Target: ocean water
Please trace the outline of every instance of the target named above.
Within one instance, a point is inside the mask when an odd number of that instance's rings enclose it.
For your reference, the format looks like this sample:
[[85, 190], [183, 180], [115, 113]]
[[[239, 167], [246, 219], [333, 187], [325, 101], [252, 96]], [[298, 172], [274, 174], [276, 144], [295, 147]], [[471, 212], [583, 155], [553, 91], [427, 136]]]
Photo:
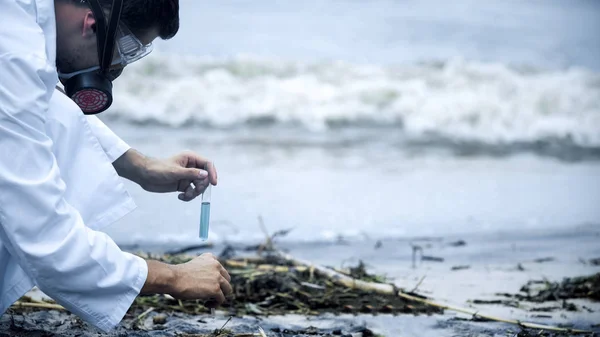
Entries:
[[[270, 232], [292, 228], [287, 240], [312, 242], [474, 233], [562, 230], [600, 221], [600, 32], [600, 3], [593, 1], [401, 1], [397, 0], [275, 1], [223, 1], [212, 3], [181, 0], [181, 30], [171, 41], [158, 41], [151, 56], [128, 67], [115, 84], [115, 103], [101, 117], [131, 145], [152, 156], [164, 157], [189, 148], [216, 161], [220, 182], [213, 190], [209, 241], [257, 241], [265, 238], [258, 225], [260, 215]], [[173, 195], [152, 195], [128, 183], [139, 208], [107, 230], [119, 243], [128, 245], [193, 244], [198, 242], [199, 200], [184, 204]]]

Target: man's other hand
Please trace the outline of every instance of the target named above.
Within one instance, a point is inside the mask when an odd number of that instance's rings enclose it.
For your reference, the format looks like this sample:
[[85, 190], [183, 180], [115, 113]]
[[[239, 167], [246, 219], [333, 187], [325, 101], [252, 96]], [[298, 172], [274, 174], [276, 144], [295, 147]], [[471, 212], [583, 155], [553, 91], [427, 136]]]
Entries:
[[183, 299], [199, 299], [207, 301], [207, 306], [219, 306], [224, 302], [226, 297], [232, 293], [232, 288], [229, 282], [231, 279], [229, 274], [213, 255], [209, 253], [206, 253], [184, 264], [173, 266], [175, 267], [176, 279], [171, 295], [176, 298]]
[[142, 292], [143, 294], [162, 293], [167, 293], [178, 299], [187, 300], [204, 300], [207, 307], [216, 307], [222, 304], [232, 292], [232, 288], [230, 284], [231, 279], [229, 274], [213, 255], [209, 253], [205, 253], [184, 264], [174, 265], [169, 265], [156, 261], [147, 260], [148, 266], [148, 276]]

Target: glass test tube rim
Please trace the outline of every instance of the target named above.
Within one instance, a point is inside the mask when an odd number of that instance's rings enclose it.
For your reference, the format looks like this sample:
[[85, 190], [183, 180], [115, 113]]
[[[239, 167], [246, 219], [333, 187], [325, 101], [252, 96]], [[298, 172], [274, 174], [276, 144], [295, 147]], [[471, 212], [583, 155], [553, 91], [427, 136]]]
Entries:
[[209, 183], [208, 185], [202, 194], [202, 195], [201, 199], [203, 203], [206, 202], [210, 203], [211, 199], [211, 184]]

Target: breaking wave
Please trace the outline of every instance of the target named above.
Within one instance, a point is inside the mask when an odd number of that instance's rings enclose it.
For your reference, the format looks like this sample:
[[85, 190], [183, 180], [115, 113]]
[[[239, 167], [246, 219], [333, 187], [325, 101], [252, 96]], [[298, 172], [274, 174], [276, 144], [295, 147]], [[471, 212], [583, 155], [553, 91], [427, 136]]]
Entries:
[[497, 145], [564, 141], [577, 147], [592, 148], [600, 147], [600, 73], [584, 69], [545, 70], [511, 67], [503, 64], [453, 60], [445, 62], [395, 66], [363, 65], [340, 62], [307, 63], [245, 57], [219, 60], [156, 53], [128, 68], [115, 84], [115, 103], [105, 116], [141, 124], [158, 124], [176, 127], [195, 125], [218, 128], [241, 128], [257, 126], [294, 126], [320, 132], [342, 128], [385, 128], [400, 131], [403, 135], [416, 139], [433, 137], [460, 142], [473, 142]]

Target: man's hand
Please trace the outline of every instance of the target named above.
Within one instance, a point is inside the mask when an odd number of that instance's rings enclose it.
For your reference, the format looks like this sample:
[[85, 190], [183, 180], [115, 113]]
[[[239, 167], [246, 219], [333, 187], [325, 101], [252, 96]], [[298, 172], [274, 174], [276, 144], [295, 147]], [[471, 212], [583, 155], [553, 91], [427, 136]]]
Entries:
[[217, 185], [217, 175], [214, 165], [204, 158], [192, 152], [184, 152], [175, 156], [165, 160], [160, 160], [148, 158], [144, 169], [143, 180], [140, 186], [146, 190], [152, 192], [173, 192], [177, 191], [182, 192], [178, 196], [180, 200], [187, 201], [192, 200], [204, 192], [209, 183]]
[[148, 260], [148, 276], [145, 284], [141, 292], [143, 294], [166, 293], [172, 295], [174, 298], [186, 300], [204, 300], [207, 307], [215, 307], [221, 305], [232, 292], [232, 288], [229, 282], [231, 279], [229, 274], [211, 253], [205, 253], [184, 264], [176, 265], [170, 265], [155, 261]]
[[162, 160], [147, 157], [132, 149], [116, 160], [113, 164], [119, 175], [137, 183], [143, 188], [148, 191], [161, 193], [178, 191], [181, 192], [178, 196], [179, 200], [188, 201], [192, 200], [204, 192], [209, 183], [215, 185], [217, 184], [217, 173], [213, 164], [206, 159], [190, 151], [183, 152], [171, 158]]
[[230, 284], [230, 276], [223, 266], [217, 260], [211, 253], [206, 253], [184, 264], [174, 266], [177, 279], [173, 287], [171, 295], [176, 298], [185, 299], [202, 299], [207, 300], [207, 306], [217, 306], [221, 304], [225, 301], [225, 297], [232, 293], [232, 288]]

